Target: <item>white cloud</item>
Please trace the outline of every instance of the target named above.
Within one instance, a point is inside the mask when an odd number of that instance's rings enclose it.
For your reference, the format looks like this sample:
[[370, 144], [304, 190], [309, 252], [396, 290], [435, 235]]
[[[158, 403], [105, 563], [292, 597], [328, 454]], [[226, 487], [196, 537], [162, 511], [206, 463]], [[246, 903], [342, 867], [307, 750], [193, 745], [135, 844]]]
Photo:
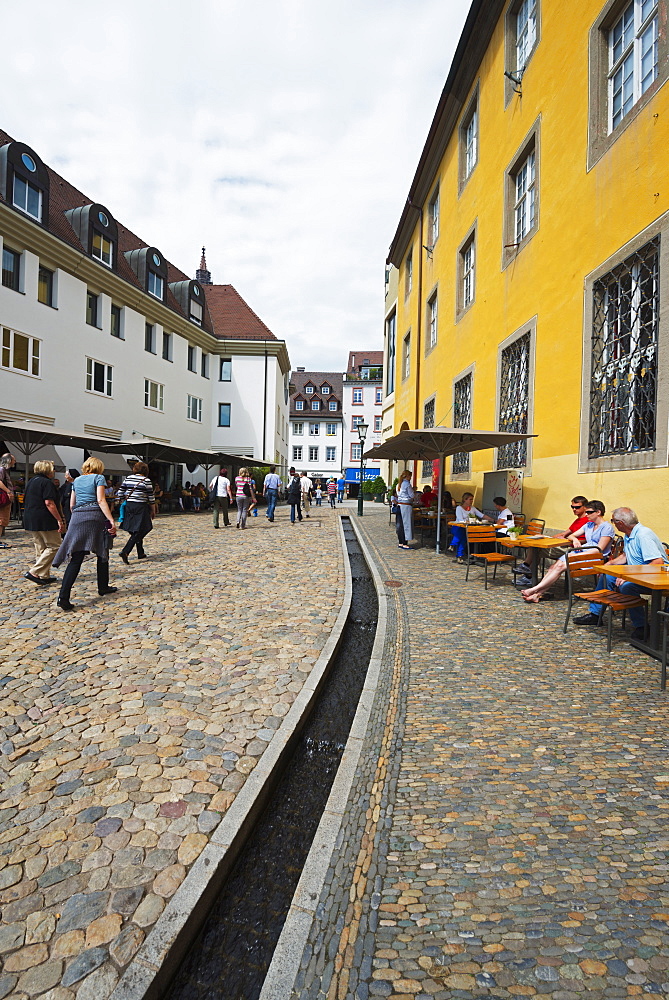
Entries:
[[384, 263], [468, 7], [460, 0], [343, 0], [337, 6], [317, 0], [205, 0], [194, 6], [171, 0], [161, 5], [117, 0], [112, 11], [80, 0], [38, 0], [31, 6], [31, 31], [25, 32], [25, 12], [18, 4], [5, 11], [4, 77], [15, 88], [0, 123], [9, 133], [33, 146], [46, 161], [188, 273], [195, 273], [202, 243], [215, 281], [233, 283], [278, 337], [286, 338], [293, 366], [342, 369], [349, 350], [382, 346]]

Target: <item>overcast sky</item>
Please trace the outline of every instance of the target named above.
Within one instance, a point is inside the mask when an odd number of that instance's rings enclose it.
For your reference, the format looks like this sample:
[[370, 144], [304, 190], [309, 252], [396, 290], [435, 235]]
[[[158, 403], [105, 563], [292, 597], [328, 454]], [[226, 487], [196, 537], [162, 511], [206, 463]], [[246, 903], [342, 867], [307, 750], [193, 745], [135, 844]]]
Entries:
[[468, 0], [304, 0], [202, 0], [192, 3], [117, 0], [109, 6], [87, 0], [37, 0], [30, 5], [10, 4], [3, 10], [4, 99], [1, 126], [15, 138], [27, 142], [50, 165], [190, 275], [195, 273], [203, 243], [214, 282], [232, 283], [277, 336], [286, 340], [293, 367], [343, 370], [348, 351], [382, 348], [384, 263], [469, 5]]

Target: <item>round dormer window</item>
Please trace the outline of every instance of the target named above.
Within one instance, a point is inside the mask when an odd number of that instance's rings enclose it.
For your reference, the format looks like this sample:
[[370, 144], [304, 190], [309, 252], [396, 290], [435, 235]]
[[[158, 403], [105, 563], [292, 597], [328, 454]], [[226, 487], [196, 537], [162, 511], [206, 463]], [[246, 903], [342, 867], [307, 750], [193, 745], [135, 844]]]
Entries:
[[104, 212], [100, 211], [98, 214], [99, 221], [106, 229], [109, 225], [109, 220]]
[[199, 297], [200, 293], [200, 291], [199, 287], [195, 286], [193, 286], [193, 294], [197, 297]]
[[22, 162], [26, 169], [32, 172], [36, 172], [37, 168], [36, 164], [32, 157], [27, 153], [24, 152], [21, 157]]
[[152, 257], [153, 262], [156, 267], [160, 267], [161, 263], [161, 260], [158, 254], [154, 253]]

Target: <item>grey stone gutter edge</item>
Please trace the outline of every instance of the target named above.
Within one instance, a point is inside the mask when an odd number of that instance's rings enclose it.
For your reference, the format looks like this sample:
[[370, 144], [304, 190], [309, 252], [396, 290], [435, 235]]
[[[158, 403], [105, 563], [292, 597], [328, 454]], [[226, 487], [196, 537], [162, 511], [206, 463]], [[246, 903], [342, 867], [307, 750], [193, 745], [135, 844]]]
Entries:
[[309, 934], [346, 810], [351, 789], [362, 750], [381, 671], [387, 625], [387, 595], [377, 567], [353, 517], [350, 521], [361, 547], [374, 582], [378, 599], [378, 625], [365, 682], [344, 752], [324, 811], [299, 881], [258, 1000], [288, 1000], [295, 995], [293, 989]]
[[340, 519], [340, 539], [343, 554], [345, 581], [344, 599], [334, 626], [306, 682], [268, 746], [183, 882], [168, 904], [110, 996], [110, 1000], [156, 1000], [167, 992], [174, 974], [188, 949], [197, 935], [223, 883], [272, 791], [277, 777], [300, 732], [324, 681], [338, 648], [350, 608], [352, 589], [351, 572], [343, 529]]

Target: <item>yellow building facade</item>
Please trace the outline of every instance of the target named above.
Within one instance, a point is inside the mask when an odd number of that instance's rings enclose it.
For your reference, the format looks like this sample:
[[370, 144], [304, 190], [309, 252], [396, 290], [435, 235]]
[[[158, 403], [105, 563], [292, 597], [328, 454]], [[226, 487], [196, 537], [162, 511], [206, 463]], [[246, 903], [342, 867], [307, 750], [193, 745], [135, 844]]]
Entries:
[[480, 490], [484, 472], [507, 468], [524, 470], [523, 512], [546, 519], [547, 528], [565, 527], [572, 495], [602, 499], [607, 507], [633, 506], [641, 520], [669, 539], [668, 419], [669, 415], [669, 120], [667, 0], [524, 0], [508, 2], [474, 0], [389, 253], [399, 273], [396, 313], [386, 319], [386, 333], [393, 328], [396, 343], [385, 349], [395, 357], [393, 429], [437, 425], [525, 431], [538, 435], [530, 444], [447, 459], [444, 485], [457, 497], [468, 488]]

